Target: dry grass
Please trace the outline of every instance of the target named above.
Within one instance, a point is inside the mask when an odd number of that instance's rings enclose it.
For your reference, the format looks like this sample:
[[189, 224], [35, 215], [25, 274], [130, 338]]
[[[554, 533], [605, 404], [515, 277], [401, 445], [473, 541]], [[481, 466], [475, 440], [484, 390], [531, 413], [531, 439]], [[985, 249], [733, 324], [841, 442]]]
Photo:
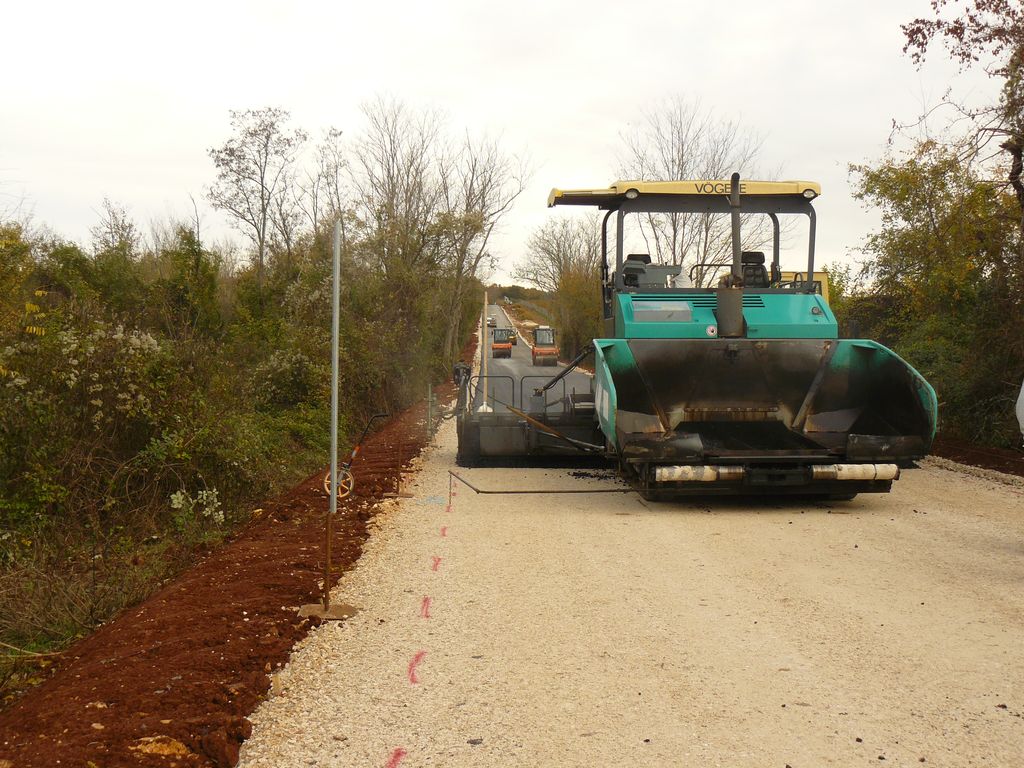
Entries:
[[539, 310], [537, 306], [528, 306], [518, 303], [514, 303], [509, 305], [503, 305], [503, 309], [508, 313], [517, 324], [528, 323], [532, 323], [536, 325], [551, 325], [550, 316], [542, 314]]
[[0, 703], [9, 703], [24, 689], [43, 680], [46, 669], [65, 646], [84, 636], [128, 606], [139, 602], [191, 561], [191, 553], [212, 540], [209, 532], [192, 540], [183, 541], [151, 537], [131, 542], [122, 537], [115, 542], [96, 543], [82, 531], [55, 533], [38, 531], [35, 537], [19, 540], [17, 552], [6, 551], [6, 564], [0, 572]]

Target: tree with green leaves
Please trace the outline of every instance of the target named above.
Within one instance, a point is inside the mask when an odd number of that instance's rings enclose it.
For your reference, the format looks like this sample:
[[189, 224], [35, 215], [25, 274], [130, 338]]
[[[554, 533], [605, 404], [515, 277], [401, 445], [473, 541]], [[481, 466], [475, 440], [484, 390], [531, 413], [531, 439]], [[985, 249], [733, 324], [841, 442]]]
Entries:
[[1018, 214], [1016, 198], [1004, 188], [981, 179], [955, 148], [926, 140], [904, 155], [888, 157], [873, 165], [852, 166], [858, 198], [881, 212], [882, 226], [868, 237], [863, 247], [869, 258], [863, 269], [876, 310], [874, 322], [887, 325], [897, 350], [924, 373], [939, 393], [943, 429], [977, 441], [1009, 442], [1016, 431], [1012, 426], [1013, 400], [1024, 370], [1024, 272], [1020, 258], [1020, 230], [1013, 225]]
[[221, 320], [217, 292], [217, 281], [219, 265], [218, 255], [204, 249], [193, 229], [179, 225], [174, 243], [162, 252], [161, 257], [168, 265], [168, 276], [158, 281], [154, 287], [162, 308], [162, 323], [164, 332], [169, 336], [187, 339], [197, 336], [213, 336], [220, 330]]
[[94, 252], [98, 253], [116, 251], [131, 257], [137, 253], [141, 240], [141, 236], [136, 225], [129, 216], [127, 209], [114, 203], [108, 198], [104, 198], [100, 215], [100, 221], [90, 229]]

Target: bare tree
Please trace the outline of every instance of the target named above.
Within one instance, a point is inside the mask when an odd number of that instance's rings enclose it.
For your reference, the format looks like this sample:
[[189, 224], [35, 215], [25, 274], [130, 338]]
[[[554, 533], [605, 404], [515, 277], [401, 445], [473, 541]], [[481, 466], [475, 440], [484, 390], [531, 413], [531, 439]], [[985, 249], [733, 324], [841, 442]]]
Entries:
[[3, 187], [10, 183], [0, 179], [0, 221], [5, 223], [16, 222], [22, 226], [23, 231], [27, 231], [30, 227], [33, 216], [33, 207], [28, 201], [24, 193], [17, 193], [4, 191]]
[[139, 230], [129, 216], [125, 208], [114, 203], [110, 199], [105, 197], [102, 203], [99, 223], [90, 229], [95, 254], [116, 251], [125, 256], [132, 256], [137, 252], [141, 239]]
[[514, 269], [513, 276], [552, 294], [554, 299], [553, 317], [561, 336], [560, 346], [566, 354], [573, 356], [600, 333], [601, 304], [599, 286], [601, 252], [600, 235], [600, 213], [593, 212], [583, 216], [549, 220], [532, 234], [527, 245], [527, 257]]
[[342, 132], [332, 127], [325, 131], [322, 140], [315, 146], [312, 166], [305, 171], [303, 181], [298, 185], [299, 193], [296, 197], [296, 202], [314, 231], [319, 230], [321, 223], [324, 219], [337, 219], [345, 208], [345, 179], [349, 166], [341, 140]]
[[207, 150], [217, 170], [217, 179], [206, 194], [214, 207], [227, 213], [235, 226], [249, 238], [257, 250], [257, 279], [261, 289], [268, 241], [274, 226], [274, 206], [279, 197], [288, 195], [287, 183], [298, 152], [307, 137], [301, 129], [291, 130], [286, 126], [291, 114], [275, 107], [257, 110], [230, 111], [234, 135], [220, 147]]
[[200, 248], [202, 247], [201, 226], [201, 217], [195, 197], [190, 192], [189, 197], [193, 210], [193, 216], [191, 220], [192, 227], [196, 241]]
[[[674, 97], [644, 114], [639, 124], [621, 136], [625, 147], [618, 170], [622, 178], [644, 180], [726, 179], [736, 170], [749, 177], [756, 175], [762, 139], [742, 129], [738, 122], [718, 119], [713, 112], [680, 97]], [[652, 253], [660, 262], [688, 267], [695, 264], [725, 265], [731, 261], [731, 234], [729, 217], [718, 214], [675, 213], [668, 214], [649, 213], [640, 217], [642, 233], [649, 244], [653, 241]], [[765, 218], [744, 216], [744, 242], [747, 247], [757, 247], [764, 244], [771, 235]], [[718, 269], [697, 268], [697, 284], [701, 285], [713, 278]]]
[[284, 254], [287, 270], [291, 269], [294, 249], [304, 217], [304, 192], [297, 180], [297, 170], [290, 166], [283, 169], [279, 182], [280, 191], [271, 198], [270, 217], [273, 229], [273, 241]]
[[[1000, 83], [1000, 96], [998, 102], [972, 108], [956, 101], [947, 93], [938, 107], [951, 107], [955, 114], [953, 124], [965, 121], [972, 127], [958, 144], [958, 155], [963, 161], [988, 167], [999, 152], [990, 148], [993, 143], [1009, 157], [1009, 166], [996, 169], [1006, 174], [1005, 183], [1014, 193], [1020, 213], [1017, 223], [1020, 234], [1024, 235], [1024, 8], [1018, 0], [930, 0], [932, 18], [919, 17], [901, 27], [906, 39], [904, 50], [917, 65], [921, 65], [931, 47], [941, 44], [963, 69], [985, 61], [984, 68], [989, 77]], [[1020, 258], [1024, 263], [1024, 236], [1020, 236], [1018, 247]], [[924, 125], [934, 107], [912, 125]], [[895, 129], [900, 130], [911, 126], [897, 125]]]
[[[514, 279], [523, 281], [543, 291], [556, 294], [562, 289], [567, 279], [585, 275], [597, 277], [601, 258], [600, 215], [594, 214], [569, 218], [552, 218], [533, 232], [528, 240], [526, 258], [516, 265], [512, 275]], [[594, 290], [596, 296], [598, 288], [595, 281]]]
[[476, 276], [481, 265], [488, 256], [490, 239], [496, 227], [523, 191], [527, 174], [521, 161], [503, 153], [495, 140], [485, 138], [476, 142], [467, 135], [459, 151], [443, 162], [439, 171], [444, 213], [443, 229], [447, 243], [446, 266], [451, 275], [452, 287], [444, 348], [446, 359], [454, 359], [455, 341], [459, 336], [462, 304], [469, 279]]
[[450, 143], [440, 114], [429, 110], [416, 110], [395, 99], [380, 98], [362, 108], [369, 126], [352, 144], [351, 163], [346, 160], [338, 131], [329, 131], [317, 152], [317, 189], [324, 202], [317, 204], [336, 215], [347, 207], [345, 181], [349, 180], [364, 251], [387, 278], [407, 279], [412, 275], [444, 280], [446, 287], [444, 302], [446, 329], [441, 353], [449, 360], [455, 355], [466, 288], [488, 258], [492, 234], [524, 189], [525, 174], [521, 161], [502, 152], [496, 140], [466, 136], [458, 146]]
[[370, 255], [387, 277], [422, 266], [435, 266], [438, 258], [436, 222], [441, 206], [441, 190], [438, 178], [438, 157], [443, 155], [439, 115], [430, 111], [416, 112], [397, 100], [380, 98], [362, 108], [368, 123], [367, 131], [354, 143], [355, 161], [350, 171], [360, 222], [366, 232]]
[[148, 223], [148, 231], [144, 240], [144, 248], [148, 254], [158, 256], [166, 250], [174, 247], [177, 231], [181, 223], [173, 217], [164, 216], [151, 218]]

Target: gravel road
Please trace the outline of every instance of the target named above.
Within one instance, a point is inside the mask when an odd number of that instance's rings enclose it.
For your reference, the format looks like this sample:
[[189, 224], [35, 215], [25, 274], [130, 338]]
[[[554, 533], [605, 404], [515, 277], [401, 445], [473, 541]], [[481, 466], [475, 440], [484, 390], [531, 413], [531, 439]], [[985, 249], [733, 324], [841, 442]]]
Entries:
[[[317, 629], [275, 678], [272, 697], [254, 714], [254, 734], [243, 748], [242, 766], [779, 766], [865, 765], [1024, 766], [1024, 487], [990, 473], [968, 474], [950, 462], [931, 462], [904, 475], [891, 495], [867, 495], [842, 504], [646, 503], [633, 494], [477, 496], [462, 486], [447, 512], [448, 469], [454, 469], [455, 433], [449, 422], [423, 459], [409, 498], [383, 514], [360, 562], [334, 594], [361, 609], [353, 619]], [[459, 471], [484, 488], [612, 488], [615, 479], [563, 470], [477, 469]]]

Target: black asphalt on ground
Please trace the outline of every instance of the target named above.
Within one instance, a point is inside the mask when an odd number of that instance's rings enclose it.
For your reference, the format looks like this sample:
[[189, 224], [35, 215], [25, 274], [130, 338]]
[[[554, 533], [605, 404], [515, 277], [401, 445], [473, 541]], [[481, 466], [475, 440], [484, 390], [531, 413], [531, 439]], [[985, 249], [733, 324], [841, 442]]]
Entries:
[[[487, 328], [487, 341], [482, 353], [486, 358], [487, 371], [486, 379], [481, 379], [474, 402], [476, 408], [481, 404], [484, 388], [487, 392], [489, 405], [496, 410], [505, 410], [505, 403], [520, 409], [529, 404], [529, 398], [534, 388], [541, 386], [562, 371], [565, 366], [536, 366], [532, 365], [531, 348], [521, 336], [513, 347], [511, 358], [492, 358], [490, 345], [491, 329]], [[573, 392], [589, 392], [591, 376], [575, 370], [547, 393], [548, 404], [557, 403]], [[511, 323], [503, 310], [497, 305], [488, 305], [488, 315], [495, 318], [497, 327], [511, 327]]]

